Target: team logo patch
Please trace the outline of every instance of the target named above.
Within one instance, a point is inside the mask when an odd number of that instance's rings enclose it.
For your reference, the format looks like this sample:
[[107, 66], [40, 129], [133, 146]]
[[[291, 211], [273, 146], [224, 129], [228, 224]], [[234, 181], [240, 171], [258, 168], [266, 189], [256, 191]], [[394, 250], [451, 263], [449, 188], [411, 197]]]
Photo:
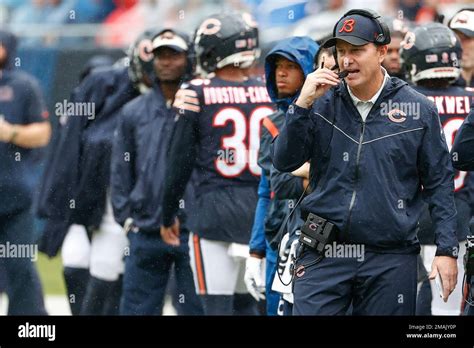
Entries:
[[354, 30], [355, 20], [353, 19], [346, 19], [343, 24], [340, 30], [339, 29], [339, 33], [345, 32], [348, 33], [352, 32]]
[[218, 33], [220, 31], [222, 24], [219, 19], [213, 18], [209, 18], [202, 23], [198, 31], [198, 34], [211, 35]]
[[139, 56], [142, 61], [147, 62], [151, 61], [153, 59], [152, 46], [152, 42], [150, 39], [146, 39], [139, 42], [138, 46], [138, 50]]
[[387, 115], [390, 121], [391, 121], [395, 123], [401, 123], [405, 121], [406, 119], [406, 113], [399, 109], [394, 109], [390, 111], [389, 111]]

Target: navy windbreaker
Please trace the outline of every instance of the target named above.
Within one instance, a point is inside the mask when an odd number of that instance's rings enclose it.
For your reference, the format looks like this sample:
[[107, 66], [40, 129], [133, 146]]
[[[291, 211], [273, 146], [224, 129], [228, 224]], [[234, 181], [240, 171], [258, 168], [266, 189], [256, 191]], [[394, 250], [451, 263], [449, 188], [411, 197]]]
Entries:
[[[397, 78], [391, 78], [386, 83], [383, 90], [364, 123], [349, 95], [344, 83], [330, 90], [315, 102], [311, 110], [292, 105], [287, 112], [285, 125], [272, 146], [274, 167], [283, 171], [295, 170], [310, 159], [314, 177], [311, 183], [313, 190], [302, 202], [302, 209], [305, 214], [311, 212], [330, 220], [339, 228], [339, 241], [364, 244], [369, 251], [409, 253], [418, 251], [417, 229], [422, 206], [422, 192], [429, 204], [436, 237], [437, 255], [456, 255], [458, 248], [456, 233], [456, 213], [453, 195], [453, 169], [437, 111], [430, 101]], [[419, 103], [420, 115], [411, 114], [407, 108], [407, 116], [393, 110], [390, 106], [408, 102]]]
[[[174, 109], [168, 109], [160, 88], [156, 84], [153, 89], [125, 105], [121, 111], [114, 140], [111, 173], [111, 184], [112, 204], [116, 221], [122, 225], [128, 217], [133, 218], [133, 225], [146, 232], [159, 232], [161, 222], [163, 187], [168, 147], [173, 130], [175, 113]], [[190, 184], [188, 189], [183, 199], [184, 208], [190, 208], [193, 202]], [[179, 214], [181, 226], [185, 228], [183, 214]]]

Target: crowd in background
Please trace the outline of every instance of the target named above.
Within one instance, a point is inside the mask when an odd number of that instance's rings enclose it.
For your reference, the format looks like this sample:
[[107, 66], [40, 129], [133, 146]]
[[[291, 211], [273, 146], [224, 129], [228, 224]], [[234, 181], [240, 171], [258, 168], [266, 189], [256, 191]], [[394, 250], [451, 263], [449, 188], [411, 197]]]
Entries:
[[296, 35], [315, 34], [330, 31], [333, 24], [344, 12], [351, 8], [370, 8], [384, 14], [405, 19], [419, 23], [438, 20], [441, 12], [447, 17], [451, 17], [459, 7], [468, 4], [468, 0], [457, 1], [451, 0], [432, 1], [394, 0], [379, 1], [375, 0], [229, 0], [182, 0], [174, 1], [152, 0], [0, 0], [0, 22], [17, 35], [23, 38], [21, 46], [40, 46], [79, 47], [88, 45], [110, 47], [127, 47], [139, 33], [158, 24], [164, 27], [176, 26], [190, 33], [203, 18], [213, 12], [225, 9], [245, 10], [251, 12], [259, 23], [263, 41], [272, 41], [291, 34]]

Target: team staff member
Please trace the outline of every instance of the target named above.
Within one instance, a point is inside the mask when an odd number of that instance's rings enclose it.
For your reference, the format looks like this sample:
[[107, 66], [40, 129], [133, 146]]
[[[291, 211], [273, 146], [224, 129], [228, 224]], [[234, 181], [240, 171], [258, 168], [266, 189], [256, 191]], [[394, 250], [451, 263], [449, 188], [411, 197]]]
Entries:
[[[338, 79], [338, 75], [329, 69], [319, 69], [308, 76], [297, 101], [287, 112], [285, 125], [274, 143], [273, 163], [276, 168], [283, 171], [292, 171], [310, 159], [314, 173], [311, 194], [302, 201], [303, 214], [312, 213], [335, 224], [334, 235], [338, 243], [363, 245], [362, 254], [355, 257], [320, 257], [315, 250], [305, 246], [296, 264], [293, 313], [297, 315], [343, 315], [352, 303], [354, 315], [415, 315], [417, 271], [417, 258], [420, 248], [416, 235], [418, 222], [422, 207], [422, 193], [429, 203], [436, 237], [437, 250], [432, 267], [434, 274], [440, 273], [443, 285], [443, 294], [445, 301], [456, 286], [458, 244], [456, 236], [456, 213], [453, 196], [453, 170], [437, 112], [434, 105], [399, 79], [390, 77], [381, 66], [390, 40], [389, 30], [376, 13], [365, 10], [351, 10], [336, 23], [332, 38], [325, 43], [326, 48], [335, 44], [339, 66], [349, 73], [343, 82]], [[402, 111], [392, 106], [402, 102], [410, 102], [420, 106], [420, 117]]]
[[[166, 163], [166, 154], [174, 123], [175, 112], [171, 107], [172, 102], [186, 71], [187, 65], [188, 37], [166, 28], [157, 34], [152, 43], [156, 79], [151, 90], [125, 105], [121, 112], [114, 141], [111, 170], [112, 203], [116, 221], [121, 225], [125, 225], [125, 221], [130, 218], [128, 238], [130, 243], [130, 254], [126, 259], [120, 313], [126, 315], [162, 315], [165, 293], [173, 263], [179, 291], [174, 302], [178, 314], [187, 315], [202, 315], [202, 307], [199, 299], [195, 292], [187, 242], [188, 234], [183, 223], [181, 235], [182, 243], [177, 247], [168, 245], [161, 239], [160, 232], [161, 204]], [[184, 301], [179, 301], [180, 294], [184, 295]]]
[[[14, 246], [34, 244], [33, 219], [31, 210], [33, 186], [28, 173], [34, 169], [31, 149], [43, 147], [47, 145], [50, 139], [51, 127], [48, 121], [48, 115], [37, 82], [31, 76], [12, 68], [13, 60], [15, 56], [16, 39], [10, 32], [0, 31], [0, 186], [0, 245], [5, 246], [7, 242]], [[6, 291], [9, 299], [8, 315], [46, 315], [44, 305], [41, 284], [35, 266], [29, 258], [23, 257], [7, 257], [0, 259], [4, 264], [7, 277]]]

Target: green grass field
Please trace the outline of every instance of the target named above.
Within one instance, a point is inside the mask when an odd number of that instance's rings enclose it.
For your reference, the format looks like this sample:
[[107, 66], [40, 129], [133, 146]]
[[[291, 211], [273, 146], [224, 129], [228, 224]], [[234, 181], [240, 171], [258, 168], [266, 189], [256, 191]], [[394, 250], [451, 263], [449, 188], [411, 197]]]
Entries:
[[66, 290], [63, 275], [63, 268], [62, 263], [61, 256], [59, 255], [51, 259], [46, 256], [45, 254], [39, 253], [37, 264], [37, 269], [38, 269], [43, 287], [44, 295], [66, 295]]

